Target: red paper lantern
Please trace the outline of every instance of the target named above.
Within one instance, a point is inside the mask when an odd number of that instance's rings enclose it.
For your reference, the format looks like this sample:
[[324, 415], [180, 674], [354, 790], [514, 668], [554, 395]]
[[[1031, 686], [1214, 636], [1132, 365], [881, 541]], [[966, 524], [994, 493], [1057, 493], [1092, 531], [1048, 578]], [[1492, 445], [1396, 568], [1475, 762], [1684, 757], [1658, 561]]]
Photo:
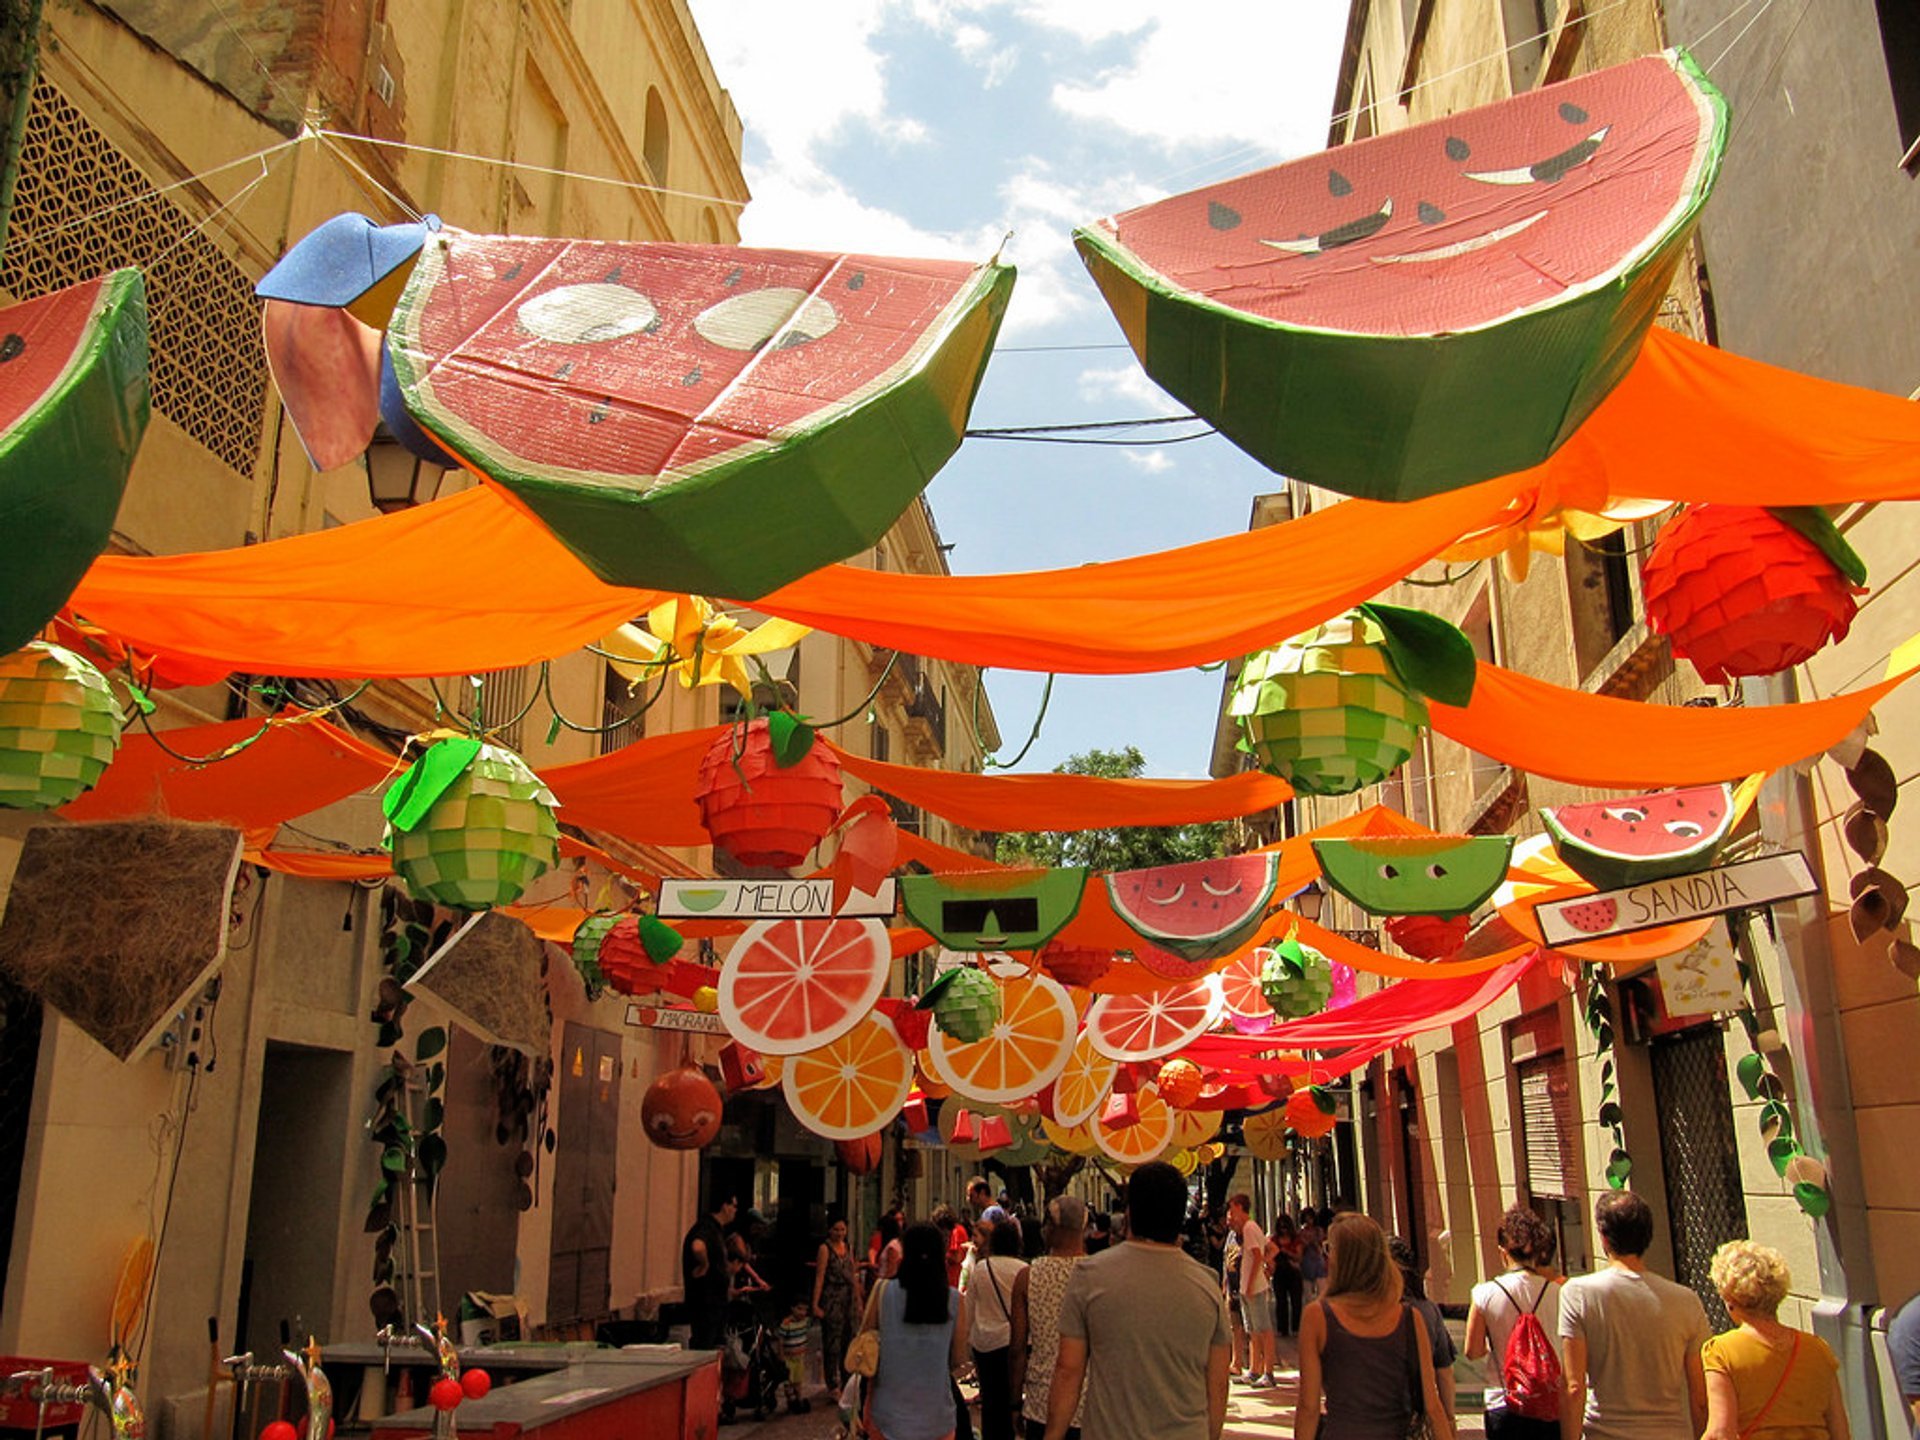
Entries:
[[595, 957], [602, 974], [613, 989], [623, 994], [648, 994], [662, 989], [662, 969], [679, 949], [677, 933], [653, 916], [626, 914], [619, 917], [602, 937]]
[[923, 1132], [928, 1129], [931, 1123], [927, 1105], [927, 1098], [923, 1091], [917, 1088], [909, 1092], [909, 1096], [902, 1109], [901, 1114], [909, 1131], [915, 1133]]
[[298, 1430], [289, 1422], [283, 1419], [273, 1421], [266, 1425], [260, 1433], [259, 1440], [299, 1440]]
[[736, 1091], [759, 1088], [766, 1083], [766, 1072], [760, 1056], [756, 1051], [734, 1040], [723, 1047], [718, 1057], [724, 1083], [729, 1091]]
[[673, 1150], [695, 1150], [712, 1142], [719, 1132], [723, 1106], [719, 1092], [701, 1071], [689, 1066], [672, 1071], [653, 1082], [643, 1098], [641, 1110], [643, 1132], [654, 1145]]
[[879, 1168], [883, 1147], [883, 1132], [877, 1132], [851, 1140], [834, 1141], [841, 1164], [852, 1174], [861, 1175], [873, 1173]]
[[484, 1398], [491, 1390], [491, 1378], [488, 1371], [477, 1368], [462, 1370], [459, 1380], [466, 1398], [476, 1400]]
[[980, 1122], [978, 1145], [983, 1153], [1009, 1147], [1012, 1143], [1011, 1129], [1006, 1118], [998, 1114], [983, 1116]]
[[1137, 1093], [1133, 1091], [1121, 1092], [1117, 1090], [1107, 1098], [1100, 1114], [1100, 1124], [1107, 1129], [1117, 1130], [1126, 1128], [1139, 1122], [1139, 1109]]
[[969, 1110], [963, 1108], [957, 1111], [952, 1128], [949, 1143], [953, 1145], [971, 1145], [976, 1143], [976, 1131], [973, 1116]]
[[827, 745], [814, 743], [796, 763], [782, 768], [774, 758], [766, 718], [751, 721], [743, 736], [731, 727], [712, 743], [699, 765], [696, 796], [704, 824], [714, 843], [743, 865], [790, 868], [801, 863], [837, 820], [841, 809], [841, 772], [838, 760]]
[[1205, 1078], [1197, 1065], [1186, 1059], [1174, 1058], [1162, 1065], [1157, 1075], [1157, 1088], [1160, 1098], [1176, 1109], [1190, 1108], [1198, 1101]]
[[465, 1397], [465, 1393], [459, 1380], [451, 1377], [444, 1377], [435, 1381], [429, 1392], [429, 1400], [432, 1407], [440, 1412], [449, 1412], [455, 1409]]
[[876, 1008], [889, 1017], [902, 1044], [913, 1051], [926, 1049], [933, 1018], [931, 1010], [920, 1009], [909, 999], [883, 998], [876, 1002]]
[[1286, 1102], [1285, 1113], [1287, 1125], [1304, 1138], [1313, 1139], [1327, 1135], [1335, 1128], [1336, 1118], [1333, 1113], [1321, 1109], [1319, 1096], [1316, 1087], [1295, 1089]]
[[1674, 654], [1690, 661], [1704, 680], [1720, 685], [1735, 677], [1773, 675], [1806, 661], [1828, 643], [1845, 638], [1857, 608], [1850, 582], [1817, 545], [1761, 507], [1707, 504], [1686, 507], [1659, 535], [1643, 571], [1649, 628], [1670, 638]]
[[1425, 915], [1390, 916], [1383, 923], [1389, 936], [1402, 951], [1415, 958], [1425, 960], [1442, 960], [1454, 954], [1464, 943], [1471, 929], [1471, 915], [1444, 917]]
[[1062, 984], [1082, 988], [1089, 988], [1106, 975], [1113, 962], [1113, 952], [1109, 950], [1051, 942], [1043, 948], [1039, 956], [1040, 966], [1053, 978]]

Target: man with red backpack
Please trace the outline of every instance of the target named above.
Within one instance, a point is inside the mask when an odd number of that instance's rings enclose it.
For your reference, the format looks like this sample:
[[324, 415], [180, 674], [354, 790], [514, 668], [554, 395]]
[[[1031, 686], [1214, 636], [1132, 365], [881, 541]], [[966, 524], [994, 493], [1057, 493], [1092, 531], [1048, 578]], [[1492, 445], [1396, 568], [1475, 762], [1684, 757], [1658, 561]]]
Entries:
[[1488, 1377], [1499, 1381], [1486, 1387], [1485, 1432], [1493, 1440], [1560, 1440], [1563, 1381], [1560, 1356], [1556, 1344], [1561, 1281], [1554, 1264], [1556, 1244], [1552, 1230], [1531, 1209], [1518, 1205], [1505, 1212], [1496, 1239], [1509, 1264], [1506, 1273], [1473, 1287], [1466, 1334], [1466, 1353], [1471, 1360], [1491, 1355]]

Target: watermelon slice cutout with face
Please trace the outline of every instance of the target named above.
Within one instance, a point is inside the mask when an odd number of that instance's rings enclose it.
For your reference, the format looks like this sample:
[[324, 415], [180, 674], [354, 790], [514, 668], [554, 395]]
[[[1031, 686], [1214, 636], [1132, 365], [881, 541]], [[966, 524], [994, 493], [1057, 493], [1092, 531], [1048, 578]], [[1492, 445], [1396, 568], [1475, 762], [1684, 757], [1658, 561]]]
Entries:
[[1416, 835], [1366, 838], [1313, 840], [1312, 847], [1329, 886], [1372, 914], [1384, 916], [1428, 915], [1451, 916], [1467, 914], [1486, 901], [1506, 878], [1515, 838], [1507, 835]]
[[444, 231], [429, 238], [393, 316], [387, 348], [408, 412], [466, 465], [500, 485], [607, 582], [749, 599], [875, 543], [957, 448], [1014, 279], [1010, 266], [700, 245], [482, 236]]
[[1721, 784], [1557, 807], [1540, 812], [1561, 862], [1597, 889], [1606, 891], [1697, 872], [1712, 865], [1730, 836], [1736, 814], [1732, 786]]
[[1039, 949], [1077, 915], [1088, 871], [1078, 866], [1046, 869], [1015, 869], [901, 877], [897, 887], [905, 916], [951, 950], [967, 952], [1028, 951]]
[[1412, 500], [1539, 464], [1567, 439], [1631, 366], [1716, 176], [1728, 124], [1724, 102], [1685, 53], [1669, 51], [1157, 202], [1075, 231], [1080, 253], [1148, 374], [1274, 471], [1356, 496]]
[[1274, 852], [1255, 852], [1242, 855], [1112, 873], [1104, 878], [1113, 913], [1150, 944], [1136, 951], [1136, 958], [1153, 970], [1177, 979], [1193, 973], [1196, 966], [1224, 957], [1242, 946], [1265, 917], [1276, 886], [1278, 859]]

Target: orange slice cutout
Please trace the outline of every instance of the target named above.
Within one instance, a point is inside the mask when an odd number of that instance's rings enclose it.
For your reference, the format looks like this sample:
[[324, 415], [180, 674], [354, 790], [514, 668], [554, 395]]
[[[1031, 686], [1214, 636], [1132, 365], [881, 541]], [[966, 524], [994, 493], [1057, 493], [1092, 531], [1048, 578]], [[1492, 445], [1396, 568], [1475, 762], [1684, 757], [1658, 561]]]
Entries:
[[1084, 1031], [1077, 1036], [1065, 1065], [1053, 1083], [1052, 1113], [1063, 1126], [1071, 1127], [1094, 1116], [1109, 1092], [1118, 1069], [1118, 1063], [1094, 1048], [1088, 1035]]
[[1224, 1005], [1220, 977], [1210, 974], [1142, 995], [1103, 995], [1087, 1012], [1086, 1031], [1095, 1050], [1118, 1061], [1142, 1061], [1170, 1056], [1207, 1031], [1219, 1017]]
[[1110, 1129], [1095, 1122], [1092, 1126], [1097, 1147], [1109, 1158], [1126, 1165], [1137, 1165], [1156, 1158], [1167, 1149], [1173, 1134], [1174, 1112], [1149, 1084], [1136, 1093], [1138, 1117], [1134, 1123], [1117, 1129]]
[[1273, 1161], [1283, 1159], [1287, 1151], [1287, 1126], [1284, 1106], [1276, 1106], [1269, 1110], [1247, 1116], [1242, 1125], [1243, 1140], [1248, 1151], [1256, 1160]]
[[1095, 1133], [1098, 1127], [1097, 1116], [1090, 1114], [1081, 1121], [1070, 1125], [1056, 1119], [1041, 1119], [1042, 1132], [1049, 1142], [1057, 1148], [1070, 1154], [1092, 1157], [1100, 1153]]
[[1223, 1117], [1222, 1112], [1209, 1110], [1183, 1110], [1175, 1109], [1172, 1145], [1193, 1150], [1211, 1139], [1220, 1131]]
[[729, 1035], [765, 1055], [793, 1055], [819, 1048], [851, 1030], [869, 1013], [885, 987], [893, 961], [886, 927], [876, 920], [830, 919], [759, 921], [737, 940], [722, 966], [717, 1004]]
[[929, 1036], [928, 1055], [936, 1075], [962, 1097], [998, 1105], [1037, 1096], [1066, 1067], [1075, 1044], [1077, 1020], [1072, 1001], [1065, 988], [1051, 978], [1038, 974], [1006, 981], [1001, 988], [1001, 1014], [987, 1035], [978, 1041], [962, 1044], [936, 1027]]
[[824, 1046], [787, 1059], [780, 1085], [796, 1118], [811, 1131], [831, 1140], [861, 1139], [889, 1123], [900, 1111], [914, 1082], [913, 1057], [887, 1017], [876, 1012], [857, 1022], [851, 1030]]

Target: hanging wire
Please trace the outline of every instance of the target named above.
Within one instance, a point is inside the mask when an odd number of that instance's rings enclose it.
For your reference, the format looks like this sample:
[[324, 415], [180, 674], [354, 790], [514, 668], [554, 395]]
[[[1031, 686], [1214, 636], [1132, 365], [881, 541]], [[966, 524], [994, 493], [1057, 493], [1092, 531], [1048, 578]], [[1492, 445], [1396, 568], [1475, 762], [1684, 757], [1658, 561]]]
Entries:
[[[526, 704], [513, 717], [488, 725], [480, 712], [470, 716], [447, 704], [434, 677], [426, 677], [434, 698], [438, 713], [443, 716], [450, 716], [466, 725], [473, 736], [484, 737], [515, 726], [529, 713], [542, 694], [550, 662], [543, 659], [540, 663], [541, 681], [534, 686]], [[483, 708], [485, 677], [481, 676], [470, 677], [476, 692], [476, 707]]]
[[652, 695], [642, 704], [615, 723], [601, 726], [589, 726], [576, 723], [564, 714], [551, 691], [551, 666], [543, 665], [542, 674], [537, 693], [544, 695], [554, 720], [566, 729], [577, 733], [597, 735], [611, 734], [630, 724], [632, 720], [647, 713], [664, 696], [671, 673], [663, 670], [658, 679]]
[[890, 656], [878, 680], [865, 699], [845, 715], [835, 720], [809, 725], [816, 731], [834, 729], [866, 714], [894, 669], [901, 655], [901, 651], [895, 650]]
[[[1039, 737], [1044, 719], [1047, 713], [1056, 676], [1049, 672], [1045, 682], [1039, 709], [1026, 742], [1012, 760], [1003, 762], [990, 756], [982, 759], [983, 769], [1011, 769], [1021, 763]], [[976, 745], [980, 745], [976, 723], [974, 737]], [[975, 695], [977, 699], [981, 687], [976, 687]]]
[[1441, 577], [1437, 579], [1420, 579], [1410, 575], [1403, 577], [1401, 583], [1421, 588], [1442, 588], [1449, 587], [1473, 575], [1486, 561], [1477, 559], [1457, 574], [1453, 573], [1451, 565], [1446, 566]]

